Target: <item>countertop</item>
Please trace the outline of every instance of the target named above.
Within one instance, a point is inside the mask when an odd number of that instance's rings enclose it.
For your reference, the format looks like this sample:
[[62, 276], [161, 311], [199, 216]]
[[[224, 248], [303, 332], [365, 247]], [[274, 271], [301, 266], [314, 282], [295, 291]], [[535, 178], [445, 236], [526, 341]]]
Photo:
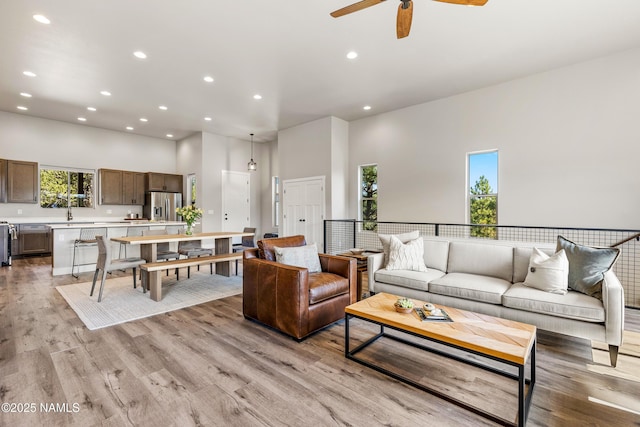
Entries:
[[120, 221], [107, 221], [85, 222], [75, 222], [73, 221], [61, 223], [46, 223], [52, 229], [88, 228], [101, 227], [107, 227], [111, 228], [135, 226], [185, 226], [186, 222], [174, 221], [164, 221], [132, 220], [124, 220]]

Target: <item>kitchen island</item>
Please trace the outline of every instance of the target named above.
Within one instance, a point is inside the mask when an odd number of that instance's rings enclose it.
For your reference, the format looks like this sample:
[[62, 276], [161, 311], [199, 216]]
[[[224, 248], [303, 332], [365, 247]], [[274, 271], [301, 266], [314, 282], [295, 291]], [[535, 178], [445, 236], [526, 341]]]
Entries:
[[[165, 222], [142, 220], [130, 220], [132, 221], [102, 222], [84, 222], [52, 223], [47, 225], [51, 231], [52, 265], [52, 275], [56, 276], [68, 274], [72, 274], [74, 247], [75, 240], [80, 238], [82, 229], [89, 228], [106, 228], [106, 238], [126, 236], [128, 227], [144, 227], [148, 229], [176, 229], [187, 226], [185, 222], [169, 221]], [[75, 272], [82, 272], [95, 271], [95, 264], [98, 254], [97, 246], [79, 247], [76, 253], [76, 267]], [[128, 247], [127, 252], [127, 257], [140, 257], [139, 247]], [[112, 243], [112, 255], [117, 258], [121, 247], [118, 243]]]

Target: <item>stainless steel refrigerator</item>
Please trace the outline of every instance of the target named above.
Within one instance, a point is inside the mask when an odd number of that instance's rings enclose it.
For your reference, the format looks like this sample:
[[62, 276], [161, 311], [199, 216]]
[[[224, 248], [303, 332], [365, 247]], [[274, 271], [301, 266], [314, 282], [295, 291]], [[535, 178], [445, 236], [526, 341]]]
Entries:
[[147, 192], [145, 195], [145, 204], [143, 208], [144, 217], [156, 221], [178, 221], [178, 216], [176, 213], [176, 208], [182, 206], [182, 193], [151, 192]]

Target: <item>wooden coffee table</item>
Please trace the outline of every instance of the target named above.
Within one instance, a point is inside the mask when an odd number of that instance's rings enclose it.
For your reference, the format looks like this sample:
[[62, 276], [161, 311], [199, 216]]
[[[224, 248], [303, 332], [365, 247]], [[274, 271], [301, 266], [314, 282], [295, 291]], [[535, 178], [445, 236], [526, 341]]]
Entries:
[[[524, 426], [528, 415], [535, 379], [536, 326], [438, 305], [452, 318], [453, 322], [439, 322], [421, 321], [415, 312], [407, 314], [397, 313], [394, 308], [394, 304], [398, 297], [384, 292], [345, 307], [345, 356], [350, 359], [458, 405], [503, 425], [510, 425]], [[469, 364], [518, 381], [518, 415], [516, 421], [506, 420], [433, 388], [386, 369], [370, 361], [356, 357], [357, 353], [372, 344], [382, 336], [465, 363]], [[438, 349], [410, 341], [395, 334], [387, 334], [384, 328], [389, 328], [450, 347], [510, 366], [517, 367], [517, 374]], [[349, 330], [351, 318], [358, 318], [380, 325], [380, 332], [351, 350]], [[421, 307], [425, 302], [414, 300], [416, 307]], [[524, 374], [529, 361], [529, 378]]]

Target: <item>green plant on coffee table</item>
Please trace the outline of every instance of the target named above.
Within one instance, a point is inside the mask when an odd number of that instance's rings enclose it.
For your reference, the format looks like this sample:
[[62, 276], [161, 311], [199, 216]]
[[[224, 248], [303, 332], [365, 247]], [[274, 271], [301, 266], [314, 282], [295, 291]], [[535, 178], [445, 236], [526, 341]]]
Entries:
[[412, 300], [407, 298], [398, 298], [395, 304], [398, 307], [405, 309], [411, 309], [415, 306]]

